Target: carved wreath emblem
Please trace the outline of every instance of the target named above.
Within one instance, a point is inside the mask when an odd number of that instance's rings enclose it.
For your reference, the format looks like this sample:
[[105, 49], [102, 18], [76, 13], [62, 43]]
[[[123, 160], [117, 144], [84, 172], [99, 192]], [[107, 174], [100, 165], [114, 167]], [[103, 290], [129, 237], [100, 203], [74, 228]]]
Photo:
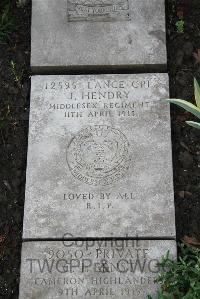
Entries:
[[74, 177], [88, 184], [95, 185], [108, 185], [120, 179], [126, 173], [130, 163], [130, 159], [128, 150], [129, 144], [125, 135], [119, 130], [109, 126], [101, 125], [97, 125], [95, 126], [89, 126], [81, 130], [71, 141], [67, 149], [67, 160], [69, 168]]

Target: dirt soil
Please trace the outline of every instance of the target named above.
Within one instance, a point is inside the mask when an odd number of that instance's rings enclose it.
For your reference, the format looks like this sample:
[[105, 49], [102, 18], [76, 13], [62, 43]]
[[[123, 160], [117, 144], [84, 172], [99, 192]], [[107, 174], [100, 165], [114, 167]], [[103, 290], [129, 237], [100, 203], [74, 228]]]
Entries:
[[[15, 21], [15, 25], [6, 42], [0, 44], [0, 298], [18, 298], [18, 293], [20, 258], [21, 247], [24, 197], [28, 128], [30, 81], [30, 70], [29, 66], [30, 52], [30, 26], [31, 6], [29, 0], [25, 7], [17, 8], [14, 0], [11, 0], [11, 12]], [[179, 240], [185, 236], [200, 239], [200, 131], [187, 126], [183, 121], [194, 119], [191, 115], [172, 105], [171, 109], [172, 123], [172, 136], [176, 214], [177, 236]], [[200, 0], [187, 0], [181, 1], [167, 0], [167, 25], [168, 69], [170, 77], [170, 97], [194, 101], [193, 86], [194, 75], [200, 81], [200, 47]], [[177, 29], [178, 21], [182, 21], [182, 28]]]
[[[175, 200], [176, 212], [177, 239], [181, 239], [186, 236], [200, 238], [200, 131], [189, 127], [184, 121], [195, 119], [192, 115], [175, 106], [171, 106], [172, 130], [173, 167], [174, 171]], [[167, 37], [168, 59], [168, 69], [170, 81], [170, 97], [182, 99], [191, 101], [195, 104], [193, 82], [195, 76], [200, 84], [200, 0], [187, 0], [177, 1], [167, 0]], [[182, 20], [184, 21], [183, 33], [178, 33], [176, 23]]]

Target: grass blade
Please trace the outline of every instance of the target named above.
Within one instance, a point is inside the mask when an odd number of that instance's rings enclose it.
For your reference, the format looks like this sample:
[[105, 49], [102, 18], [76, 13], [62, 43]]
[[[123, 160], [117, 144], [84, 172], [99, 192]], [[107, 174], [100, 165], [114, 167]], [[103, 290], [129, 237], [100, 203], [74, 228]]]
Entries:
[[176, 99], [167, 99], [167, 102], [175, 104], [178, 106], [183, 108], [194, 115], [200, 119], [200, 108], [197, 107], [191, 103], [184, 100]]
[[197, 129], [200, 129], [200, 123], [195, 122], [191, 121], [186, 121], [187, 124]]
[[198, 108], [200, 108], [200, 87], [195, 77], [194, 80], [194, 87], [195, 97], [196, 103]]

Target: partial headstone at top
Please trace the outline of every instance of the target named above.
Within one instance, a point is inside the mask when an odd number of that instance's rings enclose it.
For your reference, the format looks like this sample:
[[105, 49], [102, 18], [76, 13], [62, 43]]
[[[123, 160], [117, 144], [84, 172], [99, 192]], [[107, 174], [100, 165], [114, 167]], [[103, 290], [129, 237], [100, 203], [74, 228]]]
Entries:
[[32, 17], [32, 39], [31, 64], [33, 72], [64, 71], [92, 71], [133, 69], [154, 70], [165, 70], [167, 59], [166, 55], [165, 10], [164, 0], [87, 0], [33, 0]]

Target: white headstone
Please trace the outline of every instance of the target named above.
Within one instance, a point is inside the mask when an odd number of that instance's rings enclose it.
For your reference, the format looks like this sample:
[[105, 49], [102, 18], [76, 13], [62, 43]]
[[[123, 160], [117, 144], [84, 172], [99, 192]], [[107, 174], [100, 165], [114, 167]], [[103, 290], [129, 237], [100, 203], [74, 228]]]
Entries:
[[168, 97], [168, 79], [166, 74], [130, 74], [132, 75], [48, 76], [33, 76], [32, 81], [29, 138], [24, 225], [23, 238], [62, 238], [67, 232], [72, 237], [143, 237], [175, 237], [175, 230], [171, 149], [169, 105], [160, 100]]

